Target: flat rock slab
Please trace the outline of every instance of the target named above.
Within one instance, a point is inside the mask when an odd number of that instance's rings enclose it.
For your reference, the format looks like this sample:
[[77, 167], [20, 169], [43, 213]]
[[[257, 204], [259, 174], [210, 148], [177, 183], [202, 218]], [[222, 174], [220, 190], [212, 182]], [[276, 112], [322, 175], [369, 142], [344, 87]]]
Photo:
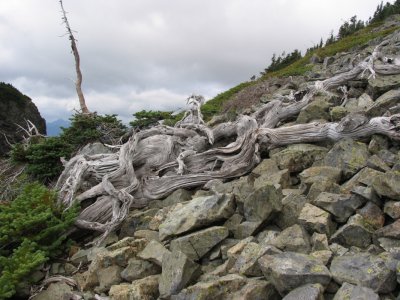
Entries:
[[230, 194], [215, 194], [215, 195], [200, 197], [192, 199], [191, 201], [183, 205], [179, 204], [170, 212], [164, 222], [159, 227], [159, 232], [160, 240], [162, 241], [170, 238], [198, 228], [201, 228], [216, 222], [228, 219], [235, 211], [235, 205], [234, 196]]
[[159, 266], [163, 265], [162, 264], [163, 256], [165, 253], [169, 253], [168, 249], [167, 249], [160, 243], [154, 240], [153, 240], [149, 242], [149, 243], [137, 256], [142, 259], [151, 261], [152, 262]]
[[214, 226], [176, 239], [171, 241], [170, 247], [171, 251], [179, 250], [187, 255], [191, 259], [196, 261], [200, 259], [207, 253], [216, 245], [226, 238], [227, 238], [229, 234], [229, 230], [225, 227], [221, 226]]
[[311, 249], [310, 241], [310, 237], [306, 230], [300, 225], [296, 224], [283, 230], [277, 237], [269, 243], [274, 246], [283, 251], [290, 251], [304, 253], [309, 253]]
[[391, 171], [379, 175], [375, 177], [373, 181], [372, 186], [377, 193], [378, 195], [390, 198], [396, 200], [400, 200], [400, 172]]
[[134, 281], [130, 284], [126, 283], [118, 285], [113, 285], [109, 292], [110, 299], [119, 300], [127, 299], [132, 300], [150, 300], [157, 299], [159, 295], [158, 287], [159, 281], [159, 275], [152, 275], [154, 276], [149, 276], [145, 278]]
[[359, 285], [370, 288], [378, 293], [391, 293], [396, 287], [396, 274], [393, 270], [389, 269], [387, 265], [383, 259], [374, 255], [366, 253], [358, 253], [356, 254], [348, 254], [333, 258], [331, 265], [330, 270], [335, 281], [340, 284], [347, 282], [355, 285]]
[[291, 252], [282, 253], [273, 255], [263, 255], [258, 261], [262, 271], [267, 280], [271, 282], [281, 295], [284, 295], [298, 287], [307, 284], [313, 284], [318, 283], [325, 287], [328, 285], [331, 280], [331, 275], [328, 269], [318, 260], [310, 257], [310, 256], [303, 254]]
[[337, 292], [334, 297], [333, 300], [348, 300], [352, 299], [367, 300], [380, 300], [379, 295], [369, 288], [360, 286], [356, 286], [345, 282]]
[[341, 169], [336, 167], [330, 166], [314, 166], [316, 167], [311, 167], [307, 169], [306, 169], [299, 174], [300, 180], [301, 178], [302, 183], [308, 184], [312, 184], [316, 182], [319, 182], [323, 180], [328, 180], [332, 182], [338, 183], [341, 179], [341, 173], [342, 173]]
[[307, 231], [311, 233], [316, 232], [324, 234], [328, 236], [332, 235], [336, 228], [336, 224], [332, 221], [330, 213], [318, 207], [308, 203], [306, 203], [301, 211], [298, 219], [300, 224], [302, 224], [307, 230]]

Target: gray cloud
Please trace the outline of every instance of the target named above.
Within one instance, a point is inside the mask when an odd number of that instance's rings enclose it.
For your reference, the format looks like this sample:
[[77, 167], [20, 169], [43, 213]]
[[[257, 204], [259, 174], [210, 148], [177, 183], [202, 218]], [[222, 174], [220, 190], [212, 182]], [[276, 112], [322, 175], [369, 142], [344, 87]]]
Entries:
[[[319, 42], [321, 37], [326, 38], [332, 29], [337, 29], [342, 22], [355, 14], [365, 20], [371, 15], [380, 1], [376, 0], [251, 0], [217, 0], [213, 1], [187, 0], [121, 0], [117, 1], [95, 0], [63, 0], [72, 27], [76, 30], [84, 78], [83, 87], [90, 109], [102, 113], [117, 113], [125, 120], [129, 120], [134, 112], [143, 109], [173, 109], [183, 106], [184, 100], [191, 92], [200, 93], [209, 98], [257, 74], [267, 66], [274, 52], [291, 51], [296, 48], [303, 50]], [[73, 82], [75, 78], [73, 60], [68, 39], [62, 24], [58, 1], [51, 0], [0, 1], [0, 80], [11, 83], [34, 100], [42, 114], [49, 121], [59, 118], [67, 118], [73, 109], [78, 107]]]

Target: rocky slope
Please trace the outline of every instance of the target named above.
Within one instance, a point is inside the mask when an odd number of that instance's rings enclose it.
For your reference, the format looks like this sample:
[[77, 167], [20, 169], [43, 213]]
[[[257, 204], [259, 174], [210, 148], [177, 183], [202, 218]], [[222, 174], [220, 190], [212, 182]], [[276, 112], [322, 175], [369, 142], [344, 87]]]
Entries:
[[[98, 247], [73, 247], [67, 262], [51, 264], [50, 275], [61, 275], [74, 279], [66, 282], [61, 276], [58, 283], [50, 283], [34, 299], [119, 299], [279, 299], [398, 299], [400, 290], [400, 143], [376, 134], [370, 139], [361, 141], [343, 139], [333, 143], [308, 144], [304, 143], [268, 150], [259, 165], [248, 175], [229, 182], [214, 180], [198, 190], [178, 190], [163, 200], [155, 200], [145, 209], [131, 211], [119, 230], [110, 236]], [[364, 112], [370, 117], [399, 112], [400, 88], [400, 75], [388, 75], [349, 81], [345, 90], [321, 94], [300, 112], [290, 123], [323, 122], [339, 120], [348, 113]], [[258, 96], [259, 103], [293, 94], [314, 81], [348, 69], [359, 53], [363, 56], [381, 42], [377, 39], [347, 53], [339, 53], [323, 60], [313, 59], [314, 69], [306, 76], [270, 80], [261, 82], [244, 91]], [[400, 40], [382, 48], [385, 55], [399, 59]], [[400, 18], [395, 16], [382, 26], [398, 26]], [[38, 281], [44, 276], [44, 272], [37, 272]]]
[[22, 140], [24, 132], [17, 126], [17, 124], [26, 128], [26, 121], [29, 120], [36, 126], [40, 133], [46, 134], [46, 126], [45, 121], [41, 116], [37, 108], [30, 98], [24, 95], [15, 88], [12, 85], [0, 82], [0, 155], [5, 155], [10, 149], [9, 143], [14, 144]]

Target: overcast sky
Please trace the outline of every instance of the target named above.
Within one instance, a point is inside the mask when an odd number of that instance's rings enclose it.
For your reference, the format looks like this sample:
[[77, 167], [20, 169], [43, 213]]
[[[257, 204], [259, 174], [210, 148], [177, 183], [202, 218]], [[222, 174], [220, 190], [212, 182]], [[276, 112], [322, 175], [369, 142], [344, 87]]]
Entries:
[[[71, 27], [76, 31], [83, 75], [83, 88], [89, 109], [100, 113], [117, 114], [125, 121], [131, 120], [134, 112], [144, 109], [159, 110], [172, 110], [184, 106], [184, 99], [192, 93], [202, 94], [208, 99], [225, 90], [256, 75], [269, 65], [272, 54], [297, 49], [304, 50], [328, 36], [331, 30], [336, 30], [344, 21], [355, 15], [364, 20], [372, 15], [380, 1], [375, 0], [172, 0], [63, 0]], [[30, 96], [48, 122], [60, 118], [67, 119], [79, 107], [74, 85], [75, 76], [74, 62], [65, 28], [61, 21], [61, 14], [58, 0], [0, 0], [0, 81], [11, 83], [23, 93]]]

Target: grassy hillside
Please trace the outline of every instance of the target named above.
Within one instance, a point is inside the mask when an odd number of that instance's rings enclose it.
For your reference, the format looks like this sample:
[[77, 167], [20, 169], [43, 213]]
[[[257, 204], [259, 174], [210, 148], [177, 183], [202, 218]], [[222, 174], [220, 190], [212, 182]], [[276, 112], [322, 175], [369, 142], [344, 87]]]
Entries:
[[288, 76], [303, 75], [312, 69], [312, 64], [309, 63], [312, 56], [316, 55], [323, 59], [326, 57], [333, 56], [338, 53], [348, 51], [355, 47], [362, 46], [375, 38], [384, 37], [392, 33], [396, 30], [400, 28], [400, 26], [397, 26], [380, 30], [379, 29], [384, 22], [383, 21], [373, 23], [349, 36], [343, 38], [324, 47], [312, 51], [298, 60], [287, 66], [281, 69], [268, 73], [264, 75], [256, 81], [252, 81], [244, 82], [218, 95], [203, 105], [202, 112], [206, 120], [210, 120], [212, 116], [222, 112], [223, 104], [229, 101], [243, 89], [260, 81], [275, 77], [283, 77]]

